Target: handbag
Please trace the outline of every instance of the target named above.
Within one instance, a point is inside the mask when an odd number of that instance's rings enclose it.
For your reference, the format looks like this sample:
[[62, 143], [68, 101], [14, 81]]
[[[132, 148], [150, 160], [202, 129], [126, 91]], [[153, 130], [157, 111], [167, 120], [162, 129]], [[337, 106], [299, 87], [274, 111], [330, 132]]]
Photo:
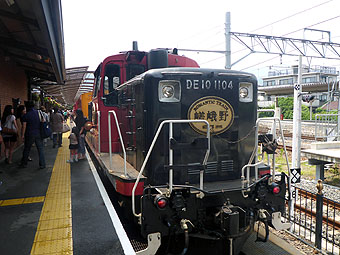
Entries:
[[14, 127], [13, 129], [13, 124], [9, 121], [11, 116], [8, 116], [5, 123], [4, 127], [2, 129], [2, 133], [8, 135], [17, 135], [17, 131]]
[[47, 126], [47, 123], [40, 110], [38, 111], [40, 122], [40, 135], [42, 139], [44, 139], [50, 137], [52, 133], [51, 129]]
[[66, 133], [66, 132], [70, 131], [70, 128], [68, 124], [67, 123], [63, 123], [62, 133]]

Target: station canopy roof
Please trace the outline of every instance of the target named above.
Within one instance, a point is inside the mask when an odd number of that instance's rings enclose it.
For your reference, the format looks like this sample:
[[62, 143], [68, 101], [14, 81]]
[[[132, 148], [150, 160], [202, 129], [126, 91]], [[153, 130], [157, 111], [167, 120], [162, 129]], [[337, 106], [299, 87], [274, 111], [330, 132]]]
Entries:
[[0, 54], [4, 55], [5, 59], [13, 60], [17, 66], [24, 69], [33, 80], [41, 79], [55, 81], [63, 84], [65, 77], [64, 44], [61, 5], [61, 0], [2, 0], [0, 3]]
[[[258, 92], [263, 92], [268, 95], [278, 95], [276, 96], [285, 95], [290, 95], [294, 94], [294, 85], [276, 85], [272, 86], [264, 86], [258, 87]], [[302, 92], [308, 92], [312, 93], [321, 92], [326, 92], [333, 89], [333, 88], [337, 89], [339, 86], [339, 82], [331, 82], [329, 83], [323, 82], [321, 83], [310, 83], [302, 84]]]
[[93, 90], [94, 76], [92, 71], [88, 71], [88, 65], [83, 67], [78, 67], [70, 68], [66, 69], [66, 79], [64, 84], [60, 85], [54, 82], [45, 81], [38, 84], [37, 85], [44, 91], [46, 95], [54, 97], [58, 102], [63, 104], [72, 105], [76, 102], [81, 94], [92, 91]]

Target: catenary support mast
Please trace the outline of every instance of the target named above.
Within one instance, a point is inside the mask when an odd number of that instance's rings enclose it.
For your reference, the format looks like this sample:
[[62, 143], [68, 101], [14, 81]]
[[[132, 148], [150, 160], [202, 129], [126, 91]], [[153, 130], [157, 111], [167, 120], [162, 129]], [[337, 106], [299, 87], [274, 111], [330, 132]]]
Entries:
[[227, 12], [226, 15], [225, 31], [226, 45], [226, 53], [225, 51], [226, 63], [225, 68], [227, 69], [231, 69], [231, 36], [230, 34], [231, 30], [230, 13], [231, 12]]

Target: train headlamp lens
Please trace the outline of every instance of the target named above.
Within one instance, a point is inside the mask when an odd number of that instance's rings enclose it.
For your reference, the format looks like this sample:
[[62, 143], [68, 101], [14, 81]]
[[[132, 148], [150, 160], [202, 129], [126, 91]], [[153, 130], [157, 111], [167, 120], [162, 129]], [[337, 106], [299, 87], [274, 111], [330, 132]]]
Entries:
[[253, 84], [249, 82], [240, 82], [239, 85], [239, 101], [242, 102], [246, 103], [253, 102]]
[[180, 81], [176, 80], [160, 80], [158, 86], [158, 91], [159, 101], [162, 102], [170, 102], [168, 103], [180, 102], [181, 96], [181, 86]]
[[174, 96], [174, 87], [171, 85], [167, 85], [163, 87], [162, 90], [163, 96], [166, 98], [170, 98]]
[[239, 91], [241, 99], [242, 98], [246, 98], [248, 96], [249, 92], [247, 88], [245, 87], [241, 87]]

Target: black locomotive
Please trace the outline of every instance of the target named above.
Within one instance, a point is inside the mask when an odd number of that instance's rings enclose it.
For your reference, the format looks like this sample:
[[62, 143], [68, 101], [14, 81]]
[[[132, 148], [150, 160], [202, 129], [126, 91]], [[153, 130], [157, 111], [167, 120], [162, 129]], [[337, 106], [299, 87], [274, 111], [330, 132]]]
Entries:
[[[117, 87], [113, 97], [121, 119], [120, 123], [127, 149], [127, 161], [140, 173], [138, 177], [132, 178], [135, 182], [132, 194], [132, 209], [140, 225], [142, 235], [150, 240], [156, 236], [163, 243], [172, 243], [176, 240], [181, 241], [176, 247], [164, 245], [158, 251], [159, 255], [168, 252], [188, 252], [192, 254], [212, 254], [217, 250], [238, 255], [249, 234], [253, 231], [254, 223], [260, 220], [267, 226], [282, 228], [280, 214], [285, 211], [286, 177], [283, 173], [277, 176], [271, 176], [269, 167], [255, 163], [254, 154], [257, 149], [255, 129], [257, 117], [257, 81], [253, 74], [237, 71], [210, 69], [177, 67], [150, 70]], [[135, 192], [140, 181], [144, 182], [142, 194], [137, 196]], [[209, 244], [202, 247], [202, 239]], [[151, 240], [157, 245], [158, 240]]]

